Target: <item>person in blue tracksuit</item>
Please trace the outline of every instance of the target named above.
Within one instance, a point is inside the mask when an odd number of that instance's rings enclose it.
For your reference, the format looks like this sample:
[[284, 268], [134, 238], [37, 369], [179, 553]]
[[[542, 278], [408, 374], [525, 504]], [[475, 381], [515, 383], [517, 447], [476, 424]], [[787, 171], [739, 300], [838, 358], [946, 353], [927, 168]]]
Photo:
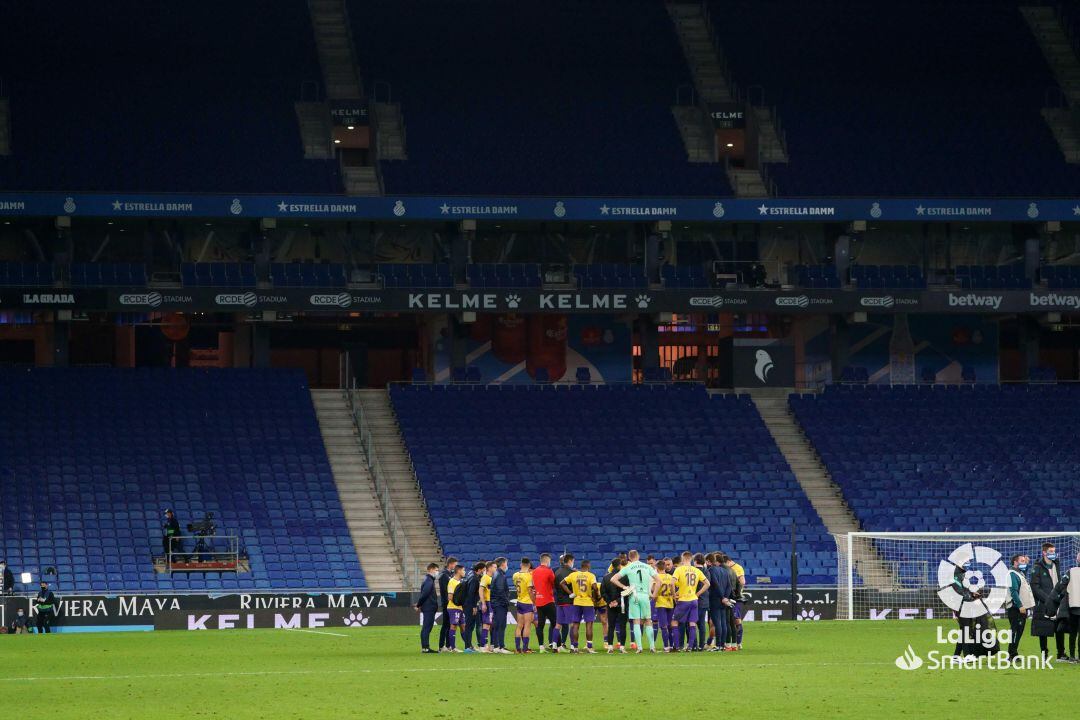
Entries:
[[736, 580], [733, 572], [725, 564], [731, 559], [724, 553], [718, 552], [713, 554], [713, 565], [707, 569], [707, 577], [709, 583], [710, 606], [709, 610], [715, 633], [715, 649], [722, 651], [729, 647], [728, 638], [733, 621], [732, 608], [736, 591]]
[[458, 561], [455, 557], [449, 557], [446, 561], [445, 569], [440, 574], [437, 579], [439, 591], [439, 607], [443, 620], [440, 628], [439, 641], [439, 650], [441, 651], [448, 646], [448, 639], [450, 627], [448, 620], [447, 609], [447, 604], [449, 599], [447, 588], [449, 581], [454, 574]]

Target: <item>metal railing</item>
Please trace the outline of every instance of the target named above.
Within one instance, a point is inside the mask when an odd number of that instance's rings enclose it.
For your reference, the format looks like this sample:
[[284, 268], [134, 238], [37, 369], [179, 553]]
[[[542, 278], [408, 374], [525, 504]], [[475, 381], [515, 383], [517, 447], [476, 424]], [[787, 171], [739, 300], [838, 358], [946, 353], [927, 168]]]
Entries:
[[[199, 536], [174, 536], [165, 557], [166, 572], [239, 572], [239, 560], [240, 556], [239, 537], [235, 535], [223, 535]], [[210, 567], [201, 566], [205, 564], [216, 564]], [[215, 565], [221, 562], [221, 566]], [[198, 565], [192, 568], [192, 564]]]
[[390, 487], [376, 449], [372, 431], [363, 414], [363, 409], [357, 398], [357, 392], [354, 379], [352, 385], [346, 391], [347, 402], [360, 434], [360, 442], [373, 483], [383, 519], [387, 529], [392, 548], [398, 560], [407, 589], [412, 590], [419, 588], [422, 571], [408, 541], [406, 527], [397, 512], [392, 500]]

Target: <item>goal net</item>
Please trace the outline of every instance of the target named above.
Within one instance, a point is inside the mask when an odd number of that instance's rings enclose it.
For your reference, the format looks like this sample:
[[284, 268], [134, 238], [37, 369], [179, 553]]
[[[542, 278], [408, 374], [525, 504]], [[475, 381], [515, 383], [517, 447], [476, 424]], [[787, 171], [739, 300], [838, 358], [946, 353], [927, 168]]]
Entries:
[[[837, 618], [842, 619], [902, 619], [951, 617], [955, 611], [966, 617], [976, 617], [987, 613], [1000, 614], [1008, 592], [1008, 573], [1013, 555], [1027, 555], [1033, 563], [1040, 558], [1043, 542], [1054, 544], [1062, 572], [1075, 565], [1080, 543], [1080, 533], [900, 533], [857, 533], [835, 534], [838, 559]], [[954, 579], [962, 581], [969, 589], [978, 591], [978, 601], [964, 603], [953, 583]]]

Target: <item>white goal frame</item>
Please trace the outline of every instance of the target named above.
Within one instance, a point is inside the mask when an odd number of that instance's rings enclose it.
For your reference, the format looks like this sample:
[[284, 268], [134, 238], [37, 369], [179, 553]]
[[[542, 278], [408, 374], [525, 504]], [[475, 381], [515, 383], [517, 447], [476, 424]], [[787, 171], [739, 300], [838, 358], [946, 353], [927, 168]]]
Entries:
[[[861, 562], [886, 566], [888, 562], [881, 559], [874, 546], [875, 541], [891, 541], [918, 540], [940, 542], [944, 545], [960, 545], [966, 542], [989, 541], [1030, 541], [1034, 544], [1040, 544], [1045, 541], [1054, 541], [1058, 546], [1058, 555], [1063, 571], [1073, 566], [1080, 547], [1080, 531], [997, 532], [858, 532], [832, 534], [837, 546], [837, 577], [837, 618], [843, 620], [855, 620], [856, 565]], [[1030, 556], [1033, 563], [1040, 556], [1036, 553]], [[1071, 541], [1067, 545], [1060, 542], [1063, 538]]]

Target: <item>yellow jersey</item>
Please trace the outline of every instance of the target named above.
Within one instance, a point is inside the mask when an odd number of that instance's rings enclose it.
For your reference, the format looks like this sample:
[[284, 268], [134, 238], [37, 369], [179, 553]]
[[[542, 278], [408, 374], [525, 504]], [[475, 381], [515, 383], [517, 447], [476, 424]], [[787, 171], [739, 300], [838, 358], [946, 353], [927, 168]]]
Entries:
[[676, 598], [678, 602], [693, 601], [698, 601], [697, 593], [699, 585], [706, 580], [703, 572], [697, 567], [690, 565], [681, 565], [675, 569], [674, 576], [676, 584]]
[[592, 594], [593, 588], [597, 584], [597, 580], [594, 574], [588, 571], [583, 571], [579, 570], [572, 573], [565, 578], [564, 582], [571, 587], [574, 595], [573, 602], [573, 606], [590, 607], [595, 607]]
[[513, 575], [512, 579], [517, 589], [517, 602], [525, 604], [533, 604], [533, 599], [530, 593], [532, 586], [532, 573], [519, 571]]
[[490, 589], [492, 578], [486, 574], [482, 574], [480, 578], [479, 591], [479, 600], [482, 602], [490, 602]]
[[452, 610], [462, 610], [463, 608], [453, 602], [454, 589], [462, 582], [456, 578], [450, 578], [447, 585], [447, 609]]
[[665, 572], [657, 574], [657, 586], [656, 607], [670, 609], [674, 607], [675, 585], [675, 581], [672, 575]]
[[745, 584], [745, 570], [741, 565], [737, 563], [733, 563], [730, 569], [735, 573], [737, 579], [743, 581], [743, 584]]
[[607, 604], [602, 597], [601, 584], [598, 580], [593, 587], [593, 597], [595, 608], [607, 608]]

